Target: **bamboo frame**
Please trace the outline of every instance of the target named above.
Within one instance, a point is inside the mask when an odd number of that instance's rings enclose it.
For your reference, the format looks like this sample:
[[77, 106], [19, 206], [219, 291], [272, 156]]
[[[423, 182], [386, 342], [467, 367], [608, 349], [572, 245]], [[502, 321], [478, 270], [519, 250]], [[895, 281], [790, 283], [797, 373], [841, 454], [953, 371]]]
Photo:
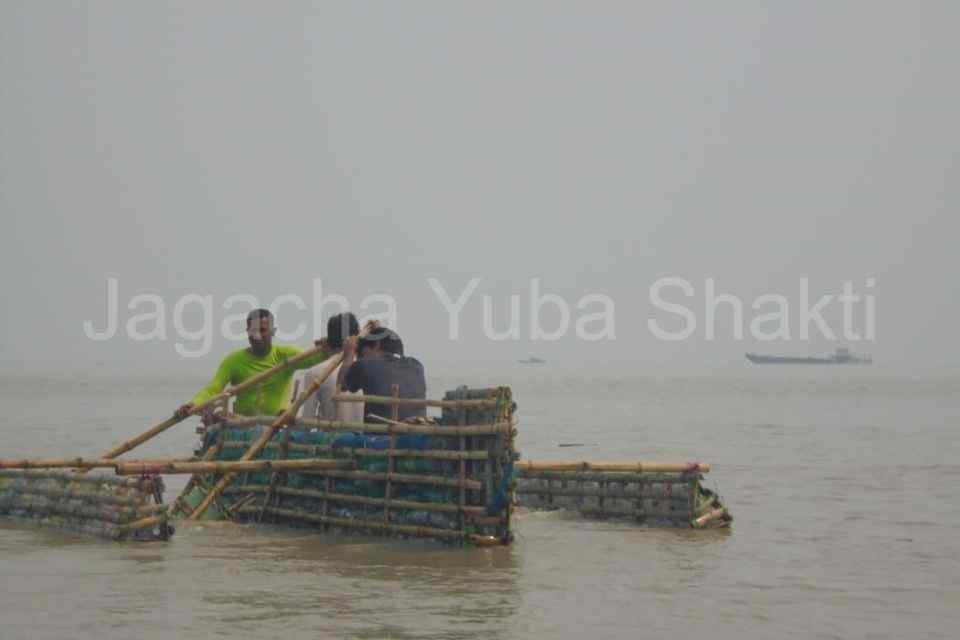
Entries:
[[[392, 487], [392, 482], [391, 477], [395, 471], [395, 456], [389, 452], [387, 459], [387, 479], [385, 485], [385, 489], [383, 507], [383, 520], [385, 524], [389, 524], [389, 518]], [[393, 403], [391, 409], [391, 416], [394, 422], [399, 421], [399, 404]], [[390, 444], [389, 451], [393, 452], [396, 448], [397, 437], [395, 433], [389, 434]], [[391, 388], [393, 400], [399, 399], [399, 385], [395, 384]]]
[[[354, 520], [284, 509], [267, 508], [267, 512], [286, 518], [302, 520], [347, 528], [369, 530], [381, 530], [393, 533], [399, 533], [422, 537], [464, 538], [479, 546], [490, 546], [494, 544], [490, 536], [484, 536], [466, 535], [460, 530], [394, 524], [371, 520]], [[240, 513], [247, 513], [260, 508], [256, 507], [245, 507], [240, 509]]]
[[654, 500], [686, 503], [692, 501], [692, 488], [688, 486], [687, 490], [674, 493], [667, 490], [654, 491], [650, 489], [633, 494], [613, 492], [599, 488], [570, 487], [556, 488], [543, 488], [520, 486], [517, 491], [523, 495], [605, 498], [619, 500], [656, 499]]
[[[326, 432], [346, 431], [388, 435], [392, 433], [404, 434], [444, 436], [473, 435], [490, 435], [510, 433], [514, 425], [507, 423], [498, 423], [494, 425], [466, 425], [462, 426], [444, 425], [427, 425], [399, 423], [395, 424], [382, 424], [302, 418], [298, 418], [289, 424], [295, 428], [314, 428]], [[242, 427], [268, 424], [276, 418], [268, 416], [230, 416], [223, 421], [227, 427]]]
[[[41, 469], [64, 468], [80, 468], [84, 469], [103, 468], [114, 468], [121, 463], [112, 459], [93, 459], [77, 457], [73, 458], [45, 459], [0, 460], [0, 469]], [[158, 458], [156, 459], [133, 460], [129, 463], [150, 464], [163, 464], [188, 462], [193, 458]]]
[[671, 473], [708, 473], [711, 469], [711, 465], [704, 463], [659, 463], [655, 462], [609, 463], [573, 462], [540, 462], [524, 460], [514, 464], [521, 471], [565, 471], [569, 472], [580, 471], [621, 472], [646, 473], [650, 472]]
[[[496, 418], [498, 422], [505, 422], [513, 424], [512, 395], [508, 387], [500, 387], [497, 391], [497, 403], [500, 408]], [[505, 509], [505, 523], [503, 529], [503, 542], [508, 543], [512, 541], [513, 537], [511, 530], [513, 507], [515, 500], [514, 482], [507, 488], [507, 503]], [[507, 451], [512, 463], [516, 456], [515, 444], [516, 430], [512, 430], [507, 437]]]
[[440, 400], [409, 398], [396, 398], [389, 396], [366, 395], [358, 396], [346, 394], [338, 394], [332, 397], [335, 402], [359, 402], [376, 404], [448, 408], [483, 407], [496, 407], [496, 400], [484, 399]]
[[518, 475], [520, 480], [550, 480], [570, 482], [598, 482], [628, 484], [689, 484], [695, 476], [675, 473], [593, 472], [521, 470]]
[[296, 460], [254, 460], [220, 461], [156, 464], [124, 464], [118, 463], [116, 467], [118, 475], [181, 474], [198, 474], [213, 473], [234, 474], [246, 472], [271, 471], [291, 471], [341, 469], [352, 468], [355, 464], [352, 460], [338, 459], [300, 459]]
[[[461, 510], [460, 513], [463, 514], [463, 509], [466, 504], [466, 489], [463, 482], [467, 478], [466, 473], [467, 469], [465, 456], [459, 457], [458, 474], [461, 482], [459, 487], [458, 504]], [[460, 426], [464, 426], [466, 422], [466, 409], [461, 407], [459, 411], [458, 419]], [[460, 453], [466, 453], [466, 436], [462, 434], [459, 437], [459, 443]], [[466, 527], [465, 518], [461, 514], [460, 521], [460, 527], [465, 533]]]
[[[406, 474], [392, 473], [390, 478], [392, 482], [415, 484], [425, 484], [450, 487], [459, 487], [462, 481], [467, 489], [478, 490], [482, 489], [483, 483], [479, 481], [469, 479], [461, 481], [459, 478], [451, 478], [443, 476], [428, 474]], [[343, 471], [339, 470], [329, 471], [321, 471], [303, 471], [308, 474], [327, 476], [337, 478], [366, 480], [386, 482], [388, 474], [355, 470]]]
[[[333, 401], [384, 403], [393, 409], [393, 420], [383, 420], [389, 424], [296, 418], [295, 413], [315, 389], [306, 389], [281, 417], [227, 416], [222, 422], [225, 436], [228, 428], [268, 424], [254, 441], [222, 440], [223, 447], [245, 447], [245, 452], [237, 462], [244, 465], [228, 469], [189, 518], [195, 519], [225, 490], [233, 496], [227, 506], [231, 514], [253, 514], [258, 520], [285, 517], [304, 519], [324, 525], [470, 540], [477, 545], [510, 540], [508, 523], [509, 506], [501, 513], [489, 515], [483, 497], [468, 492], [484, 492], [487, 487], [482, 478], [474, 479], [478, 463], [493, 472], [494, 456], [507, 460], [495, 446], [494, 439], [502, 446], [504, 437], [511, 444], [516, 431], [501, 400], [502, 388], [495, 397], [474, 396], [468, 399], [439, 401], [399, 398], [399, 389], [393, 389], [393, 396], [344, 396], [338, 392]], [[303, 460], [276, 460], [291, 452], [314, 457], [334, 453], [345, 467], [329, 469], [305, 468], [293, 471], [323, 478], [316, 490], [287, 487], [285, 483], [229, 485], [241, 474], [256, 469], [245, 463], [255, 462], [260, 468], [277, 474], [286, 462], [303, 464]], [[321, 445], [281, 443], [272, 440], [277, 430], [285, 426], [293, 434], [295, 428], [319, 429], [325, 432], [383, 433], [389, 436], [391, 444], [385, 449], [334, 449], [330, 443]], [[400, 406], [431, 406], [461, 409], [460, 426], [400, 423], [399, 417]], [[395, 524], [393, 510], [419, 510], [460, 515], [458, 530]], [[459, 499], [439, 503], [395, 499], [396, 485], [419, 484], [456, 488]], [[384, 494], [378, 498], [336, 492], [334, 481], [338, 478], [380, 482]], [[396, 459], [451, 460], [455, 465], [445, 464], [433, 473], [395, 473]], [[428, 435], [443, 438], [442, 449], [397, 449], [397, 435], [406, 433]], [[376, 515], [364, 520], [336, 517], [328, 510], [336, 502], [374, 506]], [[310, 499], [317, 504], [305, 515], [282, 507], [280, 497]], [[386, 473], [371, 472], [355, 468], [358, 459], [372, 458], [387, 460]], [[496, 406], [497, 412], [480, 411], [476, 413], [493, 424], [467, 424], [470, 409], [482, 409]], [[496, 527], [497, 536], [467, 534], [469, 522], [481, 527]], [[340, 363], [335, 359], [310, 387], [319, 386]], [[276, 452], [272, 461], [254, 460], [264, 449]]]
[[[490, 454], [486, 451], [468, 451], [416, 449], [375, 449], [353, 448], [334, 448], [329, 445], [317, 445], [289, 444], [289, 450], [315, 454], [335, 451], [347, 455], [362, 457], [380, 457], [419, 458], [453, 460], [467, 459], [474, 460], [487, 460]], [[249, 444], [245, 441], [224, 441], [224, 448], [236, 448]], [[282, 445], [278, 443], [270, 443], [264, 447], [264, 450], [282, 450]]]
[[[351, 503], [383, 507], [385, 503], [384, 499], [325, 491], [308, 490], [289, 487], [278, 487], [274, 490], [280, 494], [293, 497], [300, 497], [337, 502]], [[390, 499], [390, 506], [394, 508], [432, 511], [457, 514], [461, 512], [459, 505], [418, 501], [400, 500]], [[242, 485], [229, 488], [225, 493], [264, 493], [267, 489], [262, 485]], [[486, 516], [486, 509], [480, 506], [464, 506], [463, 513], [473, 516]]]

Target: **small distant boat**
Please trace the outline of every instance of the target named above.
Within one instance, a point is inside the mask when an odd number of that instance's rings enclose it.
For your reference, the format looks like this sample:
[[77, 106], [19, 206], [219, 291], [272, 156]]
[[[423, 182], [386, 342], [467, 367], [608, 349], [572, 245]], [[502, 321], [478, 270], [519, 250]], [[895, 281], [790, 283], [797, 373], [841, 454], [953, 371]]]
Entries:
[[518, 360], [518, 363], [536, 365], [545, 364], [546, 362], [545, 360], [532, 356], [525, 360]]
[[795, 357], [777, 356], [746, 353], [746, 359], [755, 364], [819, 364], [828, 365], [835, 364], [868, 365], [873, 363], [871, 354], [853, 354], [846, 348], [838, 348], [834, 354], [823, 357]]

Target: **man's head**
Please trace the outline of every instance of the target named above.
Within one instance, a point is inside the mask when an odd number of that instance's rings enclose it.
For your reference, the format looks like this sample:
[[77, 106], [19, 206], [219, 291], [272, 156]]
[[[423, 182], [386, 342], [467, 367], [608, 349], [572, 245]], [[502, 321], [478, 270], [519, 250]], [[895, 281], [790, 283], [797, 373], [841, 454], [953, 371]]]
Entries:
[[272, 313], [266, 309], [254, 309], [247, 315], [247, 329], [248, 337], [251, 347], [254, 352], [262, 353], [268, 351], [272, 345], [272, 339], [276, 331], [274, 324], [274, 319]]
[[403, 345], [402, 341], [396, 333], [384, 327], [376, 327], [366, 336], [359, 341], [358, 350], [359, 357], [378, 357], [384, 354], [392, 354], [400, 356], [404, 355]]
[[347, 312], [330, 317], [327, 324], [326, 340], [329, 347], [337, 350], [342, 349], [344, 338], [357, 335], [359, 334], [359, 324], [353, 313]]

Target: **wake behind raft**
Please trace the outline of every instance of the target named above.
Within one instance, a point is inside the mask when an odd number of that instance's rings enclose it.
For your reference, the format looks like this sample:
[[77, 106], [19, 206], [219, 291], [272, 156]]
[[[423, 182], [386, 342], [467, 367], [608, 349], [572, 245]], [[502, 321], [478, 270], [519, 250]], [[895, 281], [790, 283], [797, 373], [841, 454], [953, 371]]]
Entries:
[[[515, 449], [515, 407], [509, 387], [473, 389], [462, 387], [446, 393], [443, 400], [417, 400], [363, 395], [362, 401], [390, 406], [396, 418], [400, 404], [441, 408], [440, 417], [408, 422], [386, 420], [380, 424], [293, 418], [279, 426], [277, 418], [232, 416], [223, 402], [210, 425], [200, 428], [202, 445], [191, 459], [126, 461], [111, 458], [34, 461], [0, 461], [0, 515], [116, 540], [154, 540], [170, 538], [173, 518], [231, 520], [242, 523], [265, 523], [330, 532], [375, 534], [406, 538], [429, 538], [473, 547], [512, 543], [515, 509], [563, 509], [589, 518], [615, 518], [653, 526], [712, 528], [729, 526], [732, 519], [718, 496], [702, 486], [703, 474], [711, 469], [705, 464], [558, 462], [521, 461]], [[163, 474], [191, 474], [186, 489], [169, 505], [162, 504]], [[95, 467], [111, 468], [117, 476], [50, 470], [57, 467], [85, 470]], [[335, 402], [357, 402], [356, 396], [335, 396]]]

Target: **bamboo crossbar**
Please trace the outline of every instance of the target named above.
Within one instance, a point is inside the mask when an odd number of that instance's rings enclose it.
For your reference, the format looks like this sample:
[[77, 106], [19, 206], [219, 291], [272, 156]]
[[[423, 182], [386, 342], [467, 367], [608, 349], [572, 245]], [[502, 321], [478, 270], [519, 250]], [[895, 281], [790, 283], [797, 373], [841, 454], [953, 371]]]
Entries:
[[[551, 480], [564, 481], [569, 483], [582, 482], [601, 482], [611, 484], [676, 484], [687, 485], [692, 481], [689, 475], [673, 473], [631, 472], [595, 472], [565, 471], [546, 471], [535, 469], [533, 470], [519, 470], [518, 477], [522, 480]], [[527, 485], [519, 485], [520, 490]]]
[[[120, 463], [116, 460], [103, 458], [95, 459], [76, 457], [78, 458], [44, 459], [0, 460], [0, 469], [37, 469], [70, 468], [90, 469], [95, 468], [114, 468]], [[131, 460], [129, 464], [164, 464], [186, 462], [191, 458], [159, 458], [155, 459]]]
[[650, 473], [707, 473], [711, 468], [709, 464], [695, 462], [689, 463], [659, 463], [653, 462], [647, 463], [641, 462], [619, 463], [563, 462], [540, 462], [524, 460], [516, 463], [516, 468], [521, 471], [582, 471]]
[[627, 494], [620, 492], [612, 492], [597, 488], [578, 488], [574, 487], [554, 488], [542, 488], [523, 486], [518, 486], [517, 492], [524, 495], [580, 497], [606, 498], [613, 500], [623, 500], [652, 499], [662, 501], [667, 501], [689, 503], [691, 499], [691, 491], [681, 492], [682, 491], [673, 492], [662, 490], [653, 491], [647, 486], [643, 487], [644, 491], [637, 494]]
[[[326, 432], [361, 432], [375, 434], [404, 434], [444, 436], [509, 434], [513, 426], [508, 423], [457, 426], [453, 425], [387, 424], [298, 418], [287, 427], [316, 429]], [[229, 427], [241, 427], [268, 424], [274, 420], [276, 416], [228, 416], [223, 423]]]
[[[452, 460], [468, 459], [473, 460], [484, 460], [489, 459], [490, 455], [487, 451], [467, 451], [463, 452], [452, 450], [382, 449], [347, 448], [334, 448], [329, 445], [316, 445], [296, 444], [282, 445], [278, 443], [272, 443], [265, 446], [264, 450], [277, 450], [285, 447], [292, 451], [317, 454], [335, 451], [346, 456], [369, 457], [386, 457], [391, 455], [400, 458], [418, 458]], [[246, 447], [249, 443], [245, 441], [229, 441], [224, 441], [223, 448], [239, 448]]]
[[[374, 529], [419, 536], [459, 538], [464, 536], [463, 532], [459, 530], [388, 523], [378, 520], [352, 519], [342, 518], [295, 510], [267, 507], [264, 511], [278, 516], [357, 529]], [[245, 507], [238, 510], [242, 513], [259, 512], [261, 507]]]
[[[94, 474], [92, 475], [70, 474], [66, 472], [49, 469], [31, 470], [7, 469], [0, 469], [0, 477], [6, 477], [36, 479], [52, 479], [65, 482], [81, 482], [93, 484], [109, 484], [115, 486], [130, 486], [131, 480], [113, 475]], [[145, 490], [151, 489], [150, 482], [148, 478]], [[113, 461], [113, 466], [117, 465], [117, 461]]]
[[264, 471], [294, 471], [348, 469], [355, 466], [354, 461], [343, 459], [300, 459], [298, 460], [257, 460], [215, 461], [157, 464], [116, 464], [116, 473], [120, 475], [167, 474], [194, 474], [217, 473], [231, 474]]
[[[361, 504], [373, 506], [383, 506], [388, 502], [381, 498], [375, 498], [330, 492], [309, 490], [287, 487], [276, 487], [273, 491], [283, 495], [339, 502]], [[460, 505], [452, 504], [390, 499], [389, 504], [390, 508], [432, 511], [451, 513], [461, 513]], [[229, 488], [228, 493], [263, 493], [267, 491], [267, 487], [263, 485], [243, 485], [243, 486]], [[464, 506], [461, 511], [469, 515], [486, 516], [486, 508], [479, 506]]]
[[[459, 530], [396, 524], [371, 520], [355, 520], [285, 509], [266, 507], [264, 511], [272, 515], [347, 528], [369, 530], [379, 530], [422, 537], [439, 537], [456, 539], [461, 538], [466, 539], [480, 546], [489, 546], [496, 543], [492, 536], [482, 536], [467, 534]], [[240, 509], [240, 513], [249, 514], [259, 514], [262, 507], [248, 506]]]
[[484, 483], [476, 480], [455, 478], [434, 475], [422, 474], [378, 473], [354, 470], [348, 471], [335, 470], [331, 471], [316, 471], [310, 470], [303, 473], [325, 476], [335, 478], [367, 480], [385, 482], [389, 479], [391, 482], [415, 484], [425, 484], [437, 486], [458, 487], [463, 486], [469, 490], [480, 490], [484, 489]]
[[365, 403], [402, 406], [434, 407], [447, 408], [472, 408], [495, 407], [497, 403], [496, 399], [439, 400], [411, 398], [395, 398], [390, 396], [338, 394], [333, 396], [333, 400], [339, 402]]

